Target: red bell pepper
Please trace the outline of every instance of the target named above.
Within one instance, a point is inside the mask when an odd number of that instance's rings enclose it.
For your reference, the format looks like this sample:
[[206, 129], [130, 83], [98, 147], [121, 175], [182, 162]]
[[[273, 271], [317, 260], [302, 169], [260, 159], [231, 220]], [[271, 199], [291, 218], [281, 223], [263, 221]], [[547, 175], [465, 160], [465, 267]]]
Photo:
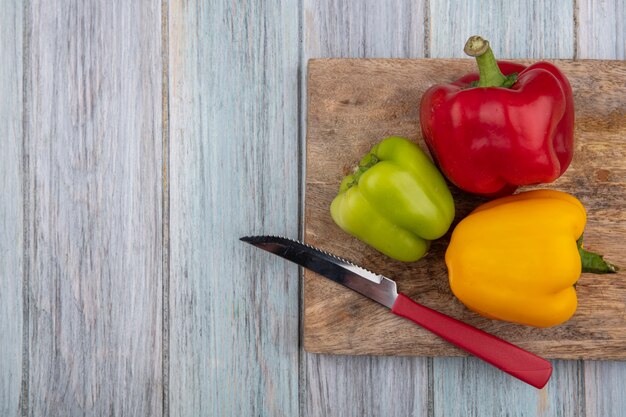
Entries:
[[424, 139], [439, 167], [452, 183], [470, 193], [491, 197], [512, 194], [518, 186], [552, 182], [564, 173], [572, 160], [573, 150], [574, 106], [571, 87], [566, 77], [550, 62], [538, 62], [528, 67], [510, 62], [497, 62], [487, 41], [479, 37], [471, 37], [465, 47], [466, 54], [476, 57], [479, 73], [468, 74], [453, 83], [433, 86], [423, 95], [420, 106], [420, 122]]

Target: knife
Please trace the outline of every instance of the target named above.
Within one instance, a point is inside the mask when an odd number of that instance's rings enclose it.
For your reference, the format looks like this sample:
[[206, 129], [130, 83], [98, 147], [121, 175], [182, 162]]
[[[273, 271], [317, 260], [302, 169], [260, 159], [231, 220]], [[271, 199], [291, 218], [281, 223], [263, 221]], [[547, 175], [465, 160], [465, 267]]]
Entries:
[[343, 259], [309, 245], [283, 237], [271, 236], [248, 236], [239, 239], [243, 241], [282, 257], [355, 291], [391, 309], [392, 313], [409, 320], [426, 329], [454, 345], [528, 384], [540, 389], [546, 385], [552, 373], [552, 366], [550, 362], [499, 338], [446, 315], [419, 304], [397, 290], [396, 282], [386, 277], [369, 271]]

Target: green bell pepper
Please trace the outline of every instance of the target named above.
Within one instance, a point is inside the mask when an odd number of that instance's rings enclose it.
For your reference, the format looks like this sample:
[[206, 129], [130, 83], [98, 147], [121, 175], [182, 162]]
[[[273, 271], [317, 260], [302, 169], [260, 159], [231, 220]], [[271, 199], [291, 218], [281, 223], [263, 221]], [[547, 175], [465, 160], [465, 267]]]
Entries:
[[338, 194], [332, 202], [330, 208], [331, 215], [336, 224], [345, 231], [390, 257], [402, 261], [409, 262], [418, 260], [426, 253], [430, 245], [430, 241], [441, 237], [447, 232], [454, 218], [454, 202], [444, 178], [428, 157], [418, 146], [407, 139], [399, 137], [387, 137], [377, 144], [362, 159], [353, 174], [346, 176], [341, 183]]

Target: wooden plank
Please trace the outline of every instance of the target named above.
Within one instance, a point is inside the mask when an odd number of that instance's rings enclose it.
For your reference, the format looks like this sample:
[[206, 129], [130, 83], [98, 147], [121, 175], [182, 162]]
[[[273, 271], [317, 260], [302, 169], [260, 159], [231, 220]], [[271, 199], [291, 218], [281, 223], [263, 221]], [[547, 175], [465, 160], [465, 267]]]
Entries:
[[[332, 416], [390, 416], [427, 415], [429, 411], [429, 360], [425, 358], [379, 358], [318, 355], [302, 352], [303, 377], [301, 391], [306, 393], [302, 399], [302, 415], [309, 416], [325, 415]], [[353, 2], [329, 0], [319, 1], [305, 0], [303, 7], [303, 63], [301, 85], [306, 86], [306, 63], [310, 58], [331, 57], [395, 57], [402, 58], [423, 57], [426, 52], [424, 45], [427, 25], [424, 1], [395, 0], [388, 2], [370, 0]], [[302, 104], [301, 125], [304, 132], [306, 109], [306, 90], [303, 88], [301, 99]]]
[[621, 417], [626, 415], [626, 362], [606, 361], [586, 361], [584, 364], [584, 371], [585, 413], [586, 417], [599, 417], [610, 416]]
[[577, 19], [577, 57], [584, 59], [626, 59], [626, 35], [624, 24], [626, 17], [626, 3], [622, 0], [607, 0], [599, 2], [590, 0], [578, 0]]
[[544, 2], [531, 0], [508, 2], [496, 0], [479, 1], [480, 0], [464, 1], [430, 1], [431, 23], [430, 51], [432, 57], [450, 58], [455, 57], [464, 57], [463, 46], [470, 35], [480, 35], [489, 40], [497, 58], [574, 58], [574, 47], [573, 0], [554, 2]]
[[434, 417], [463, 416], [546, 416], [563, 417], [584, 416], [584, 411], [580, 405], [584, 400], [580, 391], [577, 366], [571, 366], [572, 361], [552, 361], [554, 372], [545, 389], [539, 390], [514, 379], [481, 361], [474, 358], [447, 358], [443, 360], [436, 359], [433, 368], [434, 388]]
[[0, 321], [0, 391], [0, 415], [13, 417], [20, 415], [20, 396], [22, 376], [23, 300], [22, 295], [23, 273], [23, 229], [22, 162], [22, 113], [23, 105], [22, 96], [23, 57], [22, 53], [23, 25], [23, 7], [20, 1], [7, 1], [0, 10], [0, 55], [4, 59], [0, 69], [0, 139], [2, 151], [0, 155]]
[[428, 361], [422, 358], [397, 357], [320, 355], [307, 354], [305, 358], [308, 378], [306, 391], [304, 415], [317, 416], [374, 417], [383, 416], [429, 416], [428, 404], [430, 385], [429, 380]]
[[238, 2], [191, 2], [175, 0], [169, 3], [170, 167], [170, 269], [170, 391], [169, 404], [171, 416], [218, 415], [260, 416], [292, 416], [298, 414], [298, 300], [299, 288], [297, 267], [237, 240], [240, 236], [267, 233], [296, 237], [298, 232], [299, 157], [298, 130], [298, 83], [297, 74], [299, 55], [298, 1]]
[[[623, 23], [626, 18], [626, 8], [623, 1], [612, 1], [594, 2], [587, 0], [579, 0], [577, 12], [577, 57], [595, 59], [625, 59], [626, 37]], [[586, 361], [584, 365], [584, 396], [585, 415], [589, 417], [612, 416], [618, 416], [626, 410], [626, 362], [608, 361]]]
[[27, 99], [29, 106], [26, 123], [29, 164], [29, 220], [30, 296], [29, 340], [30, 359], [28, 416], [162, 415], [161, 344], [162, 276], [161, 201], [162, 137], [161, 80], [161, 4], [149, 1], [63, 2], [32, 0], [30, 4], [30, 38]]
[[303, 49], [305, 61], [310, 58], [339, 57], [384, 57], [401, 58], [424, 57], [425, 22], [424, 1], [394, 0], [383, 2], [372, 0], [353, 2], [349, 1], [325, 0], [320, 1], [304, 0]]
[[[452, 80], [472, 69], [474, 64], [468, 60], [417, 59], [413, 60], [380, 59], [376, 60], [328, 59], [309, 61], [308, 118], [305, 235], [307, 242], [397, 280], [400, 290], [416, 297], [417, 301], [498, 335], [547, 357], [570, 359], [589, 358], [626, 359], [626, 324], [621, 318], [626, 306], [626, 274], [623, 270], [614, 275], [583, 274], [577, 284], [579, 304], [575, 317], [558, 327], [542, 329], [485, 319], [465, 308], [453, 295], [449, 288], [444, 256], [450, 233], [433, 243], [428, 255], [415, 264], [394, 261], [342, 231], [331, 219], [328, 209], [342, 178], [377, 141], [392, 134], [408, 137], [426, 148], [421, 139], [417, 109], [424, 90], [438, 81]], [[575, 159], [564, 175], [555, 182], [540, 187], [559, 189], [576, 195], [586, 207], [588, 216], [585, 237], [586, 247], [604, 254], [618, 264], [623, 260], [623, 242], [626, 237], [626, 215], [621, 208], [626, 195], [626, 168], [621, 160], [626, 153], [626, 85], [622, 81], [626, 75], [626, 63], [614, 61], [563, 61], [555, 61], [572, 83], [577, 114]], [[307, 351], [346, 354], [379, 354], [457, 356], [459, 351], [406, 321], [391, 315], [383, 308], [308, 271], [305, 275], [304, 345]], [[454, 189], [457, 222], [482, 201]], [[397, 337], [388, 337], [392, 328]]]

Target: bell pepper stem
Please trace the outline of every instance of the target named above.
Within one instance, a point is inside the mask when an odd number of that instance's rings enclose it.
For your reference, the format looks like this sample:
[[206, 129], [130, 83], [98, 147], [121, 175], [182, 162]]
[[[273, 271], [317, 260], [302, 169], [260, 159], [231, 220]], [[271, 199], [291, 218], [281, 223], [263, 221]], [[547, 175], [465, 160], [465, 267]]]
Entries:
[[509, 88], [517, 81], [517, 73], [506, 76], [500, 71], [496, 60], [488, 41], [479, 36], [471, 36], [465, 44], [464, 51], [469, 56], [475, 57], [479, 71], [479, 79], [478, 83], [472, 86], [479, 87], [500, 87]]
[[598, 274], [612, 273], [616, 273], [619, 269], [619, 267], [610, 263], [603, 259], [603, 256], [586, 250], [582, 247], [582, 235], [577, 242], [578, 248], [582, 263], [582, 272], [586, 272]]
[[340, 192], [343, 192], [352, 187], [358, 184], [361, 176], [369, 169], [375, 165], [380, 161], [375, 153], [377, 146], [376, 146], [367, 154], [363, 157], [351, 175], [346, 177], [342, 182], [340, 186]]

